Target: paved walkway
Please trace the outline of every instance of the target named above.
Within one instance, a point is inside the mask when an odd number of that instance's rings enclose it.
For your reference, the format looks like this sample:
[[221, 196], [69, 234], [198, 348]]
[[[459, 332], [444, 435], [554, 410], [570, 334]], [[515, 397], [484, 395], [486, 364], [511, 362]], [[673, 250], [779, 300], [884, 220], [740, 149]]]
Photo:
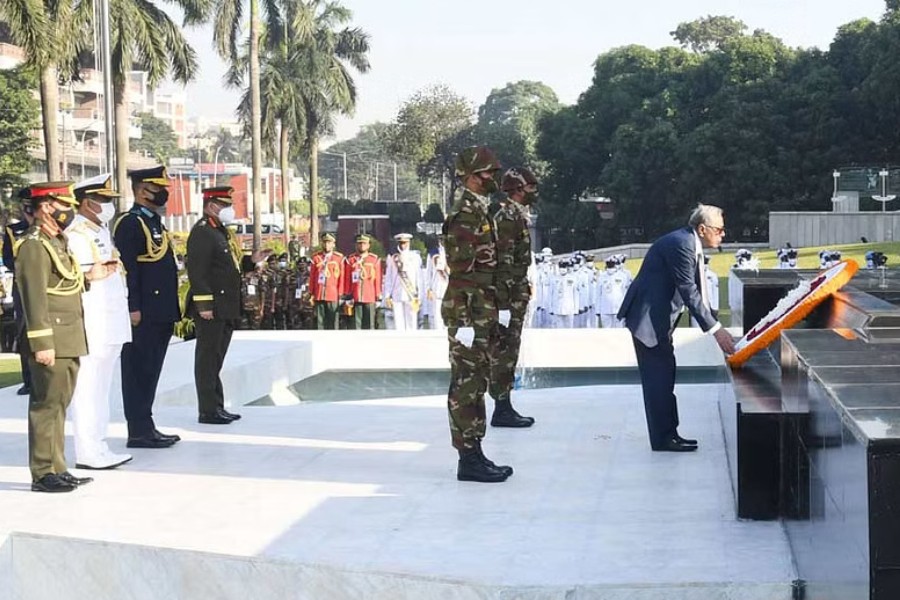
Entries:
[[[794, 572], [786, 539], [779, 523], [738, 522], [735, 518], [717, 403], [719, 385], [691, 385], [679, 390], [683, 435], [700, 438], [700, 450], [693, 454], [650, 453], [638, 387], [608, 386], [521, 391], [517, 404], [538, 421], [532, 430], [489, 430], [485, 448], [492, 460], [513, 465], [517, 473], [505, 484], [458, 483], [455, 479], [455, 454], [450, 447], [443, 397], [432, 397], [243, 408], [244, 419], [228, 427], [197, 425], [191, 407], [162, 407], [156, 419], [162, 430], [181, 433], [184, 441], [169, 450], [134, 450], [135, 461], [120, 470], [96, 473], [96, 482], [69, 495], [38, 495], [27, 490], [25, 400], [14, 395], [14, 387], [0, 390], [0, 538], [16, 532], [0, 551], [0, 598], [13, 580], [16, 600], [135, 598], [441, 598], [789, 599]], [[112, 428], [114, 451], [124, 449], [124, 427], [119, 414]], [[50, 568], [66, 572], [52, 579], [42, 575]]]

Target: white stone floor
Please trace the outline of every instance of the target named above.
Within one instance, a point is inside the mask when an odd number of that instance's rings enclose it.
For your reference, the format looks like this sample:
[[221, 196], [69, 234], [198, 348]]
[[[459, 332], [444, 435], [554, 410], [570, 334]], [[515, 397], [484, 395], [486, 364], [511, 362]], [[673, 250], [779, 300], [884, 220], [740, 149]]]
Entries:
[[[786, 538], [779, 522], [738, 522], [735, 517], [714, 384], [680, 388], [681, 433], [701, 440], [700, 450], [693, 454], [650, 453], [638, 386], [605, 386], [516, 392], [521, 412], [537, 417], [533, 430], [488, 430], [485, 448], [492, 460], [515, 466], [515, 475], [504, 484], [459, 483], [455, 479], [455, 454], [449, 444], [444, 397], [434, 397], [242, 408], [244, 419], [228, 427], [197, 425], [192, 408], [171, 406], [156, 411], [159, 428], [182, 435], [183, 442], [167, 450], [133, 450], [134, 462], [116, 471], [93, 473], [97, 481], [71, 494], [44, 495], [27, 492], [25, 400], [14, 395], [14, 388], [0, 389], [0, 545], [13, 534], [0, 553], [0, 598], [23, 600], [74, 598], [439, 598], [788, 599], [795, 574]], [[62, 562], [76, 576], [35, 580], [29, 574], [59, 568]], [[123, 450], [125, 430], [119, 413], [111, 429], [113, 449]], [[182, 551], [210, 553], [201, 560], [189, 552], [174, 560], [161, 555]], [[104, 543], [77, 545], [82, 540]]]

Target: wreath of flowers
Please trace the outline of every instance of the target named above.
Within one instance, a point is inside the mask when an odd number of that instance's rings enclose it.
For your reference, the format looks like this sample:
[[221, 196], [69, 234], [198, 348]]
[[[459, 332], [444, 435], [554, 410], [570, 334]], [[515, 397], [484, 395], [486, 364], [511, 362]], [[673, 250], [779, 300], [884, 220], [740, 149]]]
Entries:
[[853, 259], [848, 259], [821, 273], [812, 280], [802, 282], [787, 295], [779, 301], [777, 305], [739, 340], [736, 345], [737, 351], [726, 359], [731, 367], [740, 367], [756, 353], [770, 345], [779, 336], [781, 331], [792, 327], [804, 318], [820, 303], [848, 283], [858, 270], [858, 265]]

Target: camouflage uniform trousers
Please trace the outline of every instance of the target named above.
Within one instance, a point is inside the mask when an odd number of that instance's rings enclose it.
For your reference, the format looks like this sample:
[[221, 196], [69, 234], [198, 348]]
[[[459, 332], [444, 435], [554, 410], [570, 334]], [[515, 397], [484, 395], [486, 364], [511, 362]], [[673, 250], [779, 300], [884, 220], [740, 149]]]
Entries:
[[475, 337], [470, 349], [455, 339], [459, 327], [448, 327], [449, 357], [451, 368], [451, 379], [448, 394], [448, 410], [452, 444], [456, 450], [473, 449], [485, 435], [486, 429], [485, 394], [489, 382], [491, 359], [490, 348], [495, 342], [497, 323], [496, 303], [492, 295], [480, 290], [469, 290], [467, 294], [471, 318], [462, 323], [452, 318], [456, 311], [451, 308], [455, 303], [454, 294], [448, 294], [444, 299], [442, 312], [445, 318], [451, 317], [450, 322], [456, 322], [461, 326], [474, 327]]
[[511, 314], [509, 324], [505, 327], [498, 324], [496, 336], [490, 349], [491, 367], [489, 391], [491, 396], [496, 400], [513, 389], [516, 369], [518, 363], [521, 345], [521, 338], [530, 299], [530, 285], [526, 282], [506, 286], [504, 293], [499, 294], [498, 305], [500, 309], [509, 309]]

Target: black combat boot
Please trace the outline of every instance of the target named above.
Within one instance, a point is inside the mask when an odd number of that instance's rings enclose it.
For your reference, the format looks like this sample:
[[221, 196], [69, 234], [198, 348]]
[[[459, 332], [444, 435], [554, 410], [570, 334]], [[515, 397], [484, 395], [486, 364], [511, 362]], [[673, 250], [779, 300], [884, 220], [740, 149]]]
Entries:
[[496, 427], [519, 428], [524, 428], [531, 427], [535, 422], [534, 418], [520, 415], [512, 406], [509, 392], [499, 394], [495, 401], [495, 406], [491, 421], [491, 426]]
[[477, 447], [480, 457], [484, 463], [491, 467], [499, 470], [507, 474], [507, 476], [511, 476], [514, 472], [513, 468], [511, 466], [503, 465], [498, 465], [489, 459], [485, 456], [481, 447], [480, 442]]
[[459, 456], [457, 478], [460, 481], [469, 481], [491, 483], [504, 481], [509, 477], [508, 473], [490, 465], [484, 460], [479, 447], [469, 449], [459, 450]]

